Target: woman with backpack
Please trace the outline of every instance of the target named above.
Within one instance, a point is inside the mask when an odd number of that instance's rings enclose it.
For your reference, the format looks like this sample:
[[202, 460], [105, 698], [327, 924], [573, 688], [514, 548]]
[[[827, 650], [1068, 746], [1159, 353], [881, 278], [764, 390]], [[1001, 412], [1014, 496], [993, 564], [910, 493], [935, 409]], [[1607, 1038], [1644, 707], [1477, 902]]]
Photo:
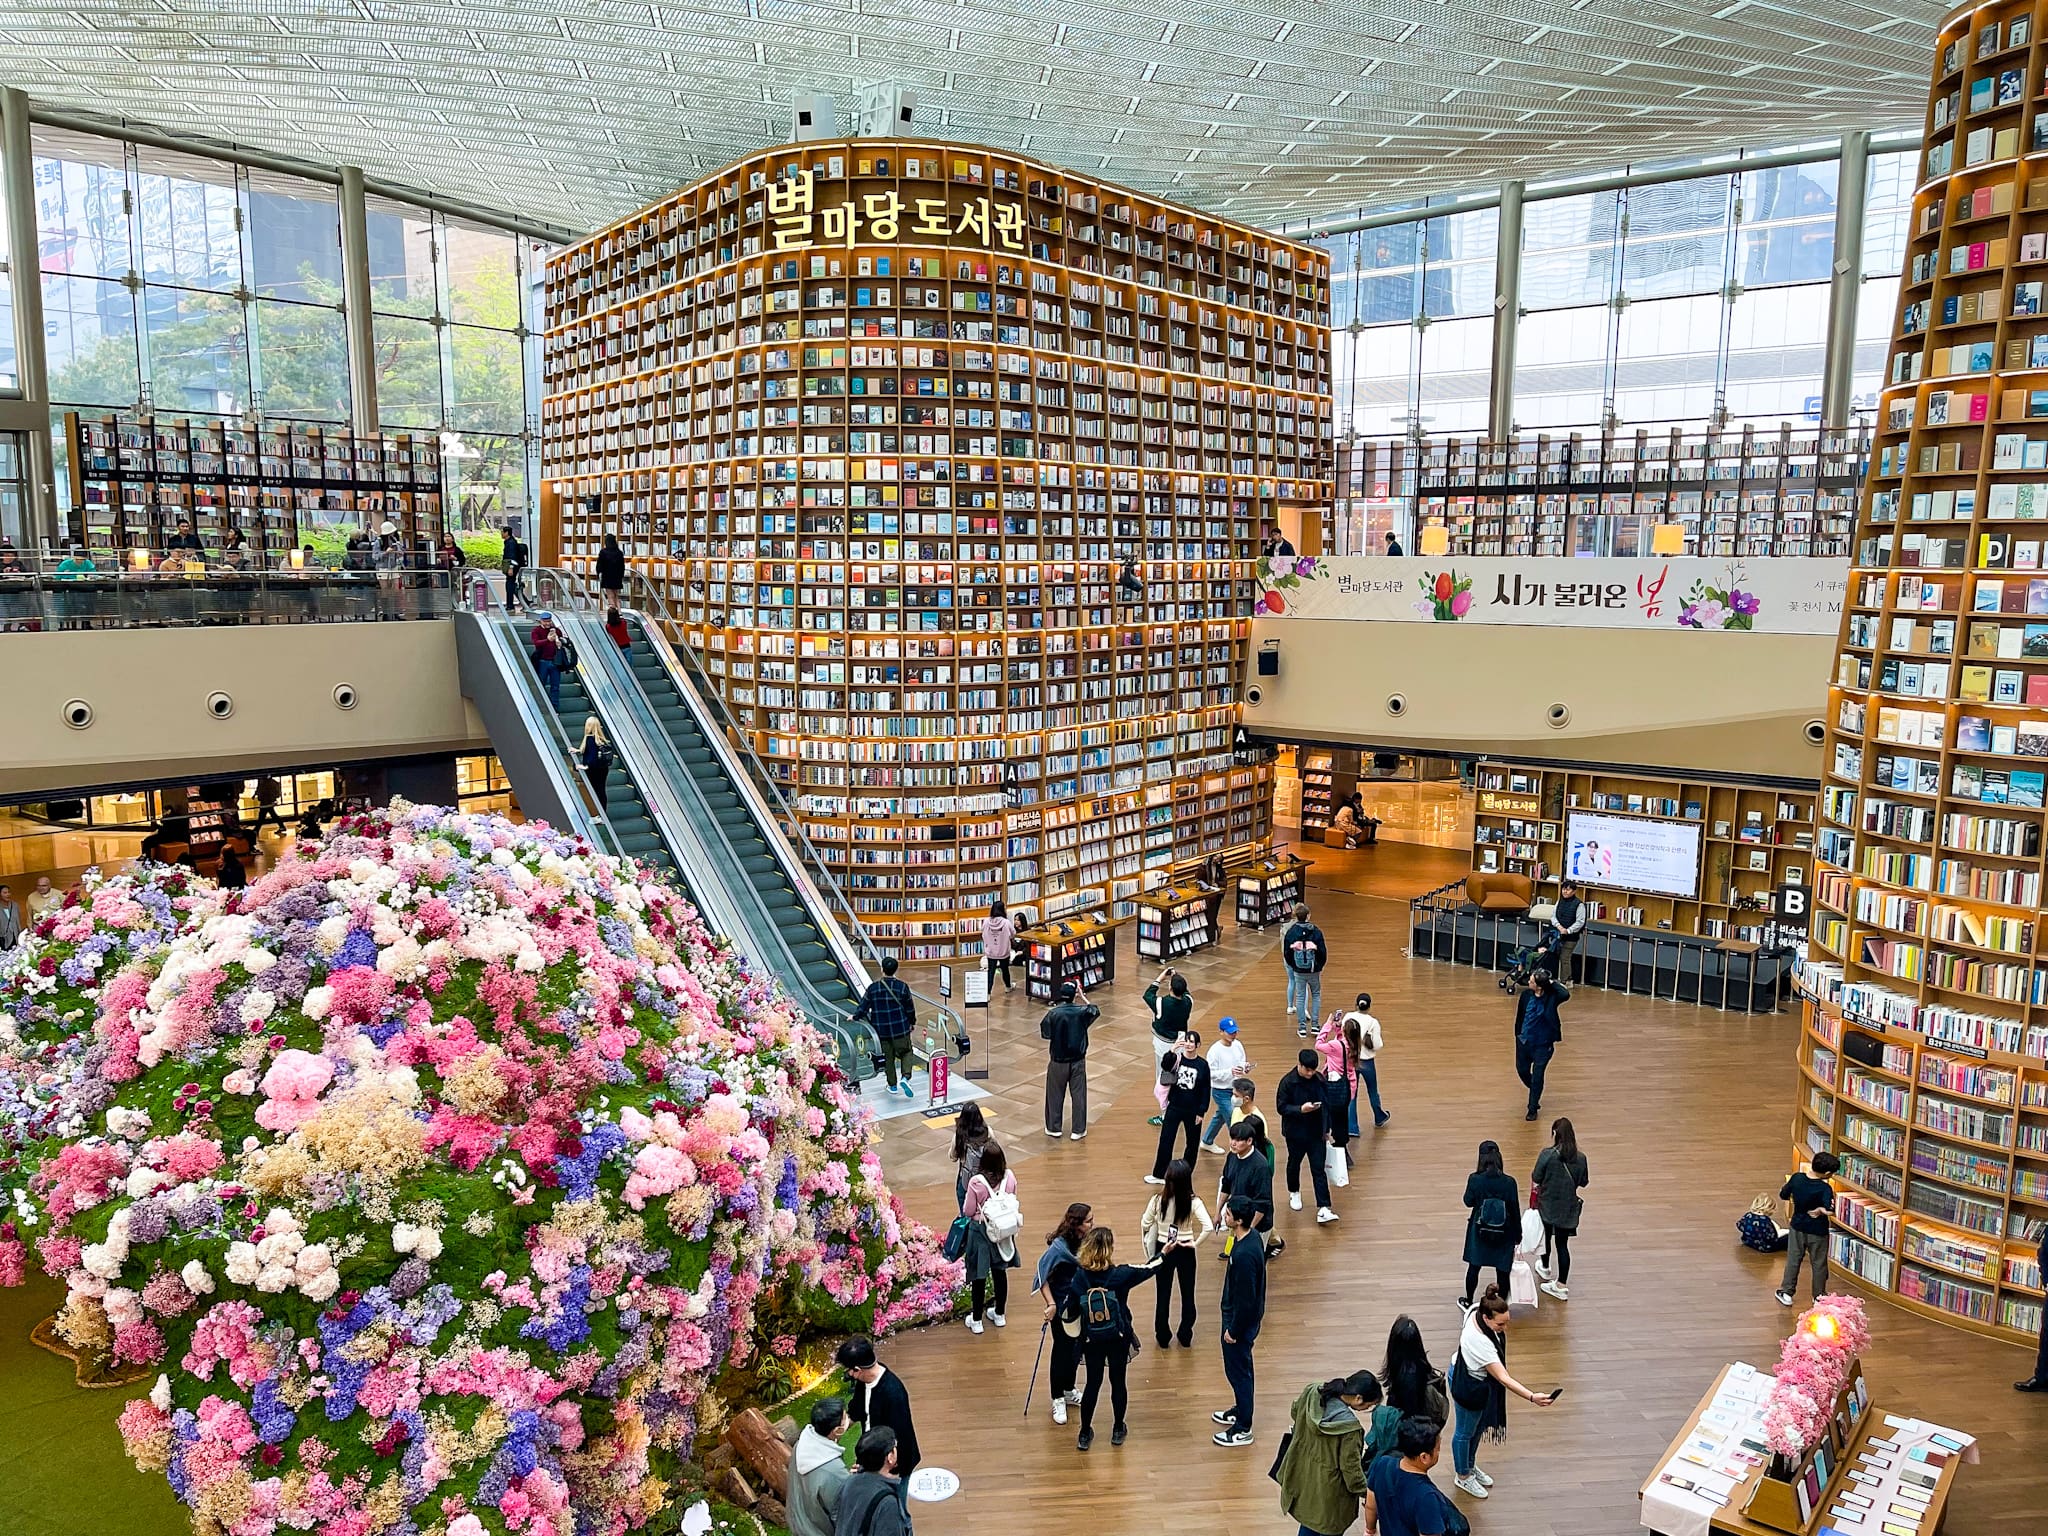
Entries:
[[1047, 1235], [1047, 1246], [1035, 1269], [1033, 1286], [1044, 1306], [1044, 1325], [1051, 1333], [1050, 1389], [1052, 1398], [1051, 1415], [1054, 1424], [1066, 1424], [1068, 1405], [1080, 1402], [1074, 1387], [1079, 1355], [1079, 1321], [1071, 1306], [1071, 1283], [1078, 1266], [1078, 1250], [1092, 1226], [1092, 1206], [1078, 1202], [1069, 1205], [1054, 1233]]
[[989, 1144], [991, 1135], [984, 1115], [977, 1103], [969, 1102], [962, 1106], [956, 1119], [951, 1155], [956, 1164], [956, 1207], [965, 1213], [965, 1200], [968, 1183], [979, 1169], [983, 1152]]
[[1514, 1252], [1521, 1225], [1521, 1208], [1517, 1182], [1505, 1172], [1498, 1142], [1489, 1139], [1480, 1143], [1475, 1173], [1469, 1174], [1463, 1201], [1469, 1212], [1464, 1247], [1466, 1278], [1459, 1306], [1469, 1310], [1482, 1266], [1494, 1268], [1500, 1295], [1507, 1295]]
[[1192, 1189], [1192, 1164], [1185, 1158], [1173, 1161], [1166, 1170], [1164, 1187], [1147, 1205], [1141, 1223], [1142, 1246], [1148, 1258], [1158, 1256], [1164, 1259], [1156, 1290], [1155, 1339], [1163, 1351], [1176, 1335], [1168, 1330], [1174, 1284], [1178, 1281], [1181, 1297], [1178, 1338], [1183, 1348], [1192, 1347], [1192, 1334], [1196, 1316], [1194, 1297], [1197, 1259], [1195, 1250], [1214, 1228], [1210, 1214]]
[[1139, 1348], [1128, 1308], [1128, 1292], [1156, 1274], [1163, 1259], [1156, 1255], [1140, 1267], [1114, 1263], [1114, 1233], [1106, 1227], [1095, 1227], [1082, 1241], [1072, 1285], [1081, 1322], [1081, 1347], [1087, 1373], [1081, 1402], [1082, 1422], [1077, 1441], [1079, 1451], [1089, 1450], [1093, 1440], [1092, 1420], [1105, 1373], [1109, 1379], [1113, 1417], [1111, 1445], [1121, 1445], [1127, 1436], [1127, 1365]]
[[1371, 1371], [1359, 1371], [1345, 1377], [1307, 1385], [1292, 1404], [1290, 1433], [1273, 1474], [1280, 1487], [1282, 1512], [1299, 1525], [1301, 1536], [1342, 1536], [1357, 1518], [1366, 1490], [1368, 1425], [1384, 1406], [1381, 1386]]
[[1016, 1241], [1022, 1222], [1015, 1175], [1007, 1170], [1006, 1157], [999, 1143], [989, 1140], [982, 1149], [978, 1170], [968, 1182], [961, 1211], [971, 1222], [965, 1259], [972, 1304], [966, 1327], [976, 1335], [983, 1333], [984, 1302], [992, 1289], [993, 1307], [988, 1316], [998, 1329], [1005, 1327], [1008, 1292], [1007, 1270], [1019, 1264]]
[[[1544, 1233], [1543, 1258], [1537, 1269], [1543, 1280], [1541, 1291], [1559, 1300], [1569, 1300], [1568, 1282], [1570, 1270], [1569, 1242], [1576, 1234], [1584, 1205], [1580, 1192], [1589, 1182], [1588, 1161], [1578, 1148], [1571, 1119], [1560, 1117], [1552, 1124], [1552, 1144], [1540, 1153], [1531, 1176], [1531, 1200], [1542, 1220]], [[1552, 1271], [1553, 1245], [1556, 1257]]]
[[1468, 1314], [1448, 1386], [1457, 1418], [1452, 1447], [1457, 1488], [1471, 1497], [1485, 1499], [1495, 1480], [1477, 1467], [1477, 1448], [1481, 1438], [1505, 1439], [1506, 1398], [1510, 1392], [1540, 1406], [1548, 1407], [1555, 1395], [1535, 1392], [1517, 1381], [1506, 1369], [1509, 1304], [1501, 1291], [1490, 1285]]

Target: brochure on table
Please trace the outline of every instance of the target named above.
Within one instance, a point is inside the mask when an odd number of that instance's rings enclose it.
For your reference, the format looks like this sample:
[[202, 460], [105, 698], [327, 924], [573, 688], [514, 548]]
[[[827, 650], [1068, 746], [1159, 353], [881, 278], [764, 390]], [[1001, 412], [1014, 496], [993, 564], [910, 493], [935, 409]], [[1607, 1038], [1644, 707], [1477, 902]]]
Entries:
[[1952, 1459], [1974, 1464], [1980, 1458], [1975, 1439], [1966, 1434], [1916, 1419], [1884, 1413], [1881, 1432], [1860, 1443], [1845, 1480], [1826, 1503], [1818, 1536], [1919, 1536], [1938, 1527], [1939, 1516], [1930, 1512], [1943, 1467]]
[[1776, 1378], [1740, 1361], [1728, 1368], [1695, 1427], [1642, 1491], [1640, 1524], [1664, 1536], [1707, 1536], [1712, 1516], [1726, 1506], [1746, 1474], [1769, 1463], [1762, 1432], [1763, 1408]]

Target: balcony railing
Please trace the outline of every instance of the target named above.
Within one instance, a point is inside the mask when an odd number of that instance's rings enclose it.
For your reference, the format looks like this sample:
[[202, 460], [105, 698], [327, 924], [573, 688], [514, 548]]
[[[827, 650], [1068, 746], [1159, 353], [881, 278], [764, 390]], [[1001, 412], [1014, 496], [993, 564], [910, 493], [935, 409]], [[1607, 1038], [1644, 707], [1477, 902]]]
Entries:
[[484, 579], [461, 568], [407, 566], [383, 571], [289, 566], [271, 569], [209, 564], [183, 551], [129, 551], [123, 563], [9, 554], [0, 564], [0, 632], [245, 624], [386, 621], [446, 618], [458, 606], [471, 605], [474, 585]]

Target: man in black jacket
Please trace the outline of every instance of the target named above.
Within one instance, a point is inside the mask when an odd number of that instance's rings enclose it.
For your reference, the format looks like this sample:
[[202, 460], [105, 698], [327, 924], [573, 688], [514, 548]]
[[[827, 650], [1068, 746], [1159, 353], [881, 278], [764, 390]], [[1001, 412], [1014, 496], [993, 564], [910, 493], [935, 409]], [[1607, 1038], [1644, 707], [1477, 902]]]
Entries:
[[1066, 1100], [1071, 1094], [1074, 1126], [1070, 1139], [1079, 1140], [1086, 1136], [1087, 1106], [1086, 1060], [1090, 1028], [1099, 1016], [1099, 1009], [1088, 1003], [1074, 982], [1061, 983], [1058, 1003], [1043, 1015], [1039, 1032], [1049, 1044], [1045, 1102], [1045, 1134], [1056, 1139], [1062, 1134]]
[[1528, 1089], [1526, 1121], [1537, 1120], [1547, 1067], [1562, 1036], [1558, 1006], [1569, 999], [1569, 991], [1544, 970], [1534, 972], [1528, 989], [1518, 998], [1515, 1022], [1516, 1072]]
[[1264, 1318], [1266, 1289], [1264, 1241], [1252, 1225], [1257, 1217], [1248, 1199], [1233, 1198], [1225, 1208], [1225, 1220], [1232, 1240], [1221, 1293], [1223, 1367], [1233, 1393], [1232, 1407], [1212, 1413], [1212, 1419], [1223, 1427], [1212, 1437], [1218, 1446], [1235, 1447], [1251, 1445], [1255, 1391], [1252, 1349]]
[[1295, 906], [1292, 923], [1283, 936], [1282, 955], [1287, 977], [1287, 1008], [1297, 1016], [1299, 1037], [1308, 1038], [1312, 1026], [1320, 1024], [1322, 975], [1328, 956], [1328, 947], [1322, 931], [1310, 919], [1310, 911], [1306, 903]]
[[501, 559], [505, 575], [506, 592], [505, 606], [508, 613], [528, 604], [522, 585], [523, 575], [528, 565], [530, 557], [527, 547], [520, 538], [515, 528], [508, 522], [503, 531]]
[[1330, 1204], [1325, 1157], [1326, 1119], [1322, 1110], [1326, 1085], [1319, 1072], [1321, 1058], [1315, 1049], [1305, 1048], [1298, 1053], [1298, 1066], [1279, 1083], [1275, 1100], [1287, 1153], [1286, 1179], [1291, 1210], [1301, 1210], [1300, 1175], [1303, 1160], [1309, 1164], [1319, 1224], [1339, 1219]]
[[1163, 1184], [1177, 1132], [1184, 1132], [1186, 1146], [1180, 1156], [1193, 1165], [1202, 1120], [1210, 1107], [1211, 1074], [1208, 1063], [1199, 1050], [1199, 1032], [1191, 1028], [1181, 1032], [1173, 1053], [1162, 1060], [1161, 1080], [1168, 1087], [1154, 1167], [1146, 1182], [1155, 1185]]
[[896, 977], [898, 962], [893, 955], [882, 959], [883, 976], [869, 984], [851, 1018], [868, 1021], [874, 1030], [882, 1050], [888, 1088], [892, 1091], [899, 1089], [907, 1097], [915, 1097], [910, 1081], [915, 1069], [913, 1034], [915, 1023], [915, 1003], [907, 984]]
[[[894, 1473], [898, 1480], [894, 1492], [907, 1520], [908, 1481], [921, 1459], [907, 1392], [900, 1380], [877, 1361], [871, 1340], [858, 1334], [842, 1343], [836, 1354], [837, 1363], [857, 1385], [848, 1411], [850, 1419], [865, 1429], [859, 1446], [866, 1446], [871, 1436], [883, 1429], [893, 1431]], [[855, 1478], [841, 1492], [840, 1517], [843, 1522], [849, 1503], [859, 1509], [868, 1501], [855, 1499]], [[856, 1456], [865, 1471], [872, 1471], [857, 1447]]]
[[[1218, 1183], [1219, 1213], [1241, 1198], [1251, 1208], [1251, 1225], [1263, 1234], [1273, 1227], [1272, 1167], [1265, 1153], [1259, 1150], [1252, 1125], [1261, 1117], [1248, 1115], [1228, 1129], [1230, 1148]], [[1267, 1257], [1277, 1257], [1283, 1245], [1276, 1240], [1268, 1246]]]
[[595, 567], [601, 590], [607, 597], [611, 606], [617, 606], [624, 584], [626, 561], [615, 534], [608, 533], [604, 535], [602, 547], [596, 558]]
[[855, 1459], [859, 1469], [842, 1484], [834, 1520], [834, 1536], [908, 1536], [910, 1528], [905, 1501], [906, 1477], [899, 1466], [899, 1438], [887, 1427], [871, 1428], [856, 1442]]
[[[2048, 1322], [2044, 1322], [2035, 1367], [2031, 1376], [2014, 1384], [2015, 1390], [2032, 1393], [2039, 1392], [2048, 1393]], [[2044, 1231], [2037, 1253], [2037, 1259], [2043, 1271], [2048, 1273], [2048, 1231]]]

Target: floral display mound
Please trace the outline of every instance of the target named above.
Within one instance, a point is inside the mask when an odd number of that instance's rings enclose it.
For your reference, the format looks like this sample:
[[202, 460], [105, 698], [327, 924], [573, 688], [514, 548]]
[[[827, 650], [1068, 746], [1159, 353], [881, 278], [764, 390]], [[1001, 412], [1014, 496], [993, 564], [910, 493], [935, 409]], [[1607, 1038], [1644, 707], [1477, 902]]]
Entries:
[[[21, 1278], [24, 1241], [67, 1292], [56, 1330], [83, 1358], [157, 1379], [121, 1412], [120, 1431], [136, 1464], [165, 1474], [200, 1531], [240, 1536], [311, 1530], [321, 1536], [599, 1536], [671, 1525], [683, 1503], [670, 1498], [698, 1431], [724, 1413], [718, 1388], [821, 1331], [883, 1330], [950, 1312], [960, 1275], [885, 1188], [866, 1121], [823, 1042], [767, 979], [750, 973], [675, 891], [545, 829], [403, 805], [343, 824], [238, 893], [152, 878], [85, 891], [40, 921], [0, 986], [0, 1071], [53, 1099], [15, 1153], [33, 1171], [17, 1204], [6, 1276]], [[153, 939], [114, 940], [124, 964], [85, 998], [77, 958], [128, 917], [127, 904], [153, 912]], [[44, 1063], [55, 1015], [69, 1015], [83, 1046]]]

